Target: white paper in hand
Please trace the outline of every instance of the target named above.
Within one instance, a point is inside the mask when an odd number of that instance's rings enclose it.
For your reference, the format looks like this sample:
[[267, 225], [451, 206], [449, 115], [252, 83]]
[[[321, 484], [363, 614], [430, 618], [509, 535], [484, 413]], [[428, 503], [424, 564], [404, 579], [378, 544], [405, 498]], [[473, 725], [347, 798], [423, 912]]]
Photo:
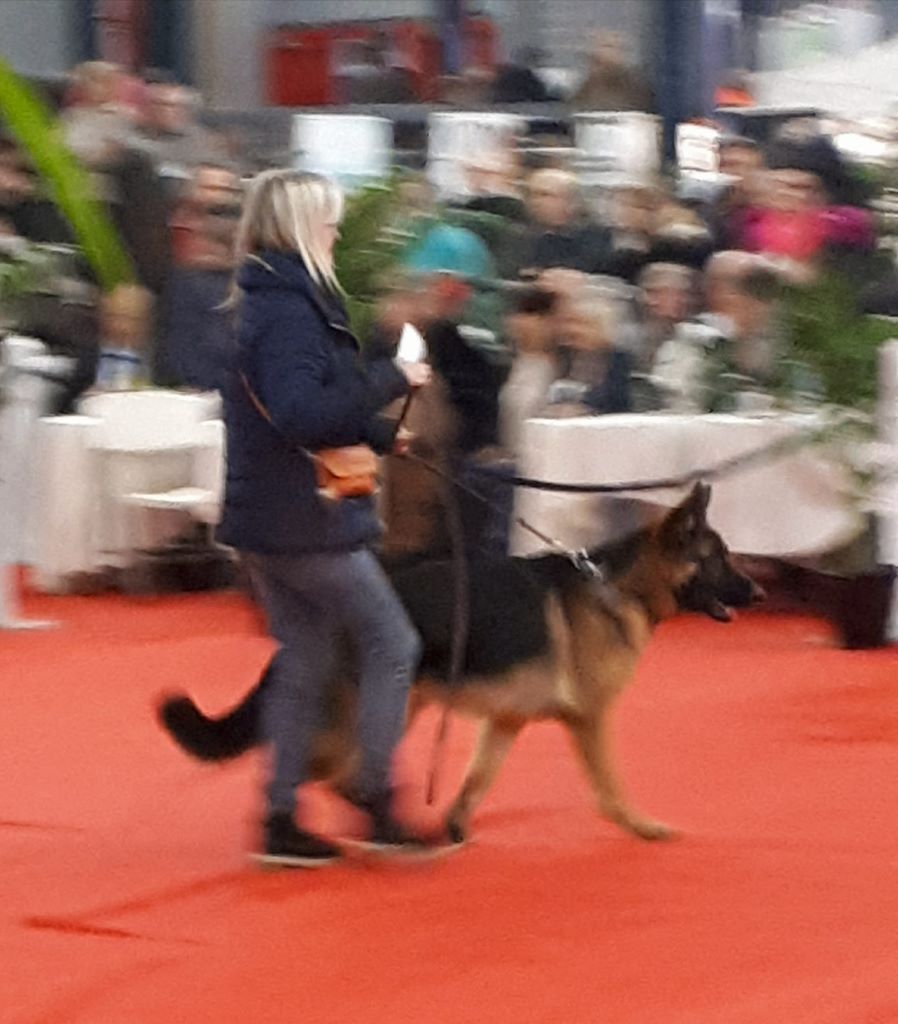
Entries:
[[398, 346], [396, 356], [397, 361], [404, 363], [417, 363], [427, 360], [427, 348], [424, 338], [416, 328], [407, 322], [403, 327]]

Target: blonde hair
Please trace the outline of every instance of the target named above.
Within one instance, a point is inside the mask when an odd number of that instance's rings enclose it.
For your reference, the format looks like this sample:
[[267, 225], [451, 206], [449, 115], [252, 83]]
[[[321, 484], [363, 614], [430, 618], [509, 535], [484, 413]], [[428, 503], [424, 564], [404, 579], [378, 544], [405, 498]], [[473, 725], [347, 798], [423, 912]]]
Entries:
[[[321, 244], [320, 229], [330, 223], [339, 223], [343, 214], [344, 202], [342, 190], [335, 182], [321, 175], [284, 169], [262, 171], [250, 182], [235, 239], [236, 262], [238, 267], [250, 256], [268, 250], [296, 253], [301, 257], [312, 279], [321, 287], [328, 286], [337, 292], [341, 290], [334, 271], [332, 253]], [[239, 298], [239, 291], [235, 290], [231, 299]]]

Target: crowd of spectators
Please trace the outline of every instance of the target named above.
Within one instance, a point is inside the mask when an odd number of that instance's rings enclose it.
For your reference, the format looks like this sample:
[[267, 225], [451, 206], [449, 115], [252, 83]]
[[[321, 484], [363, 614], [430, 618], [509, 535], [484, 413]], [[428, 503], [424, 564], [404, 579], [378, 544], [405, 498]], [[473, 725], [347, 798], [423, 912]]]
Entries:
[[[780, 311], [783, 288], [812, 281], [829, 265], [863, 267], [877, 252], [872, 216], [851, 193], [852, 179], [828, 140], [816, 134], [797, 140], [781, 139], [765, 150], [747, 138], [724, 138], [720, 145], [721, 185], [703, 192], [646, 182], [621, 182], [612, 188], [589, 190], [563, 165], [523, 169], [515, 159], [472, 162], [469, 179], [472, 196], [444, 210], [419, 247], [431, 260], [408, 260], [420, 282], [422, 307], [442, 276], [469, 282], [472, 292], [489, 290], [497, 278], [504, 315], [491, 325], [496, 344], [489, 352], [473, 322], [472, 303], [461, 301], [452, 315], [452, 342], [445, 344], [446, 323], [425, 322], [452, 390], [453, 375], [464, 362], [466, 374], [456, 400], [479, 445], [496, 445], [513, 458], [523, 421], [532, 415], [667, 410], [682, 412], [759, 410], [797, 384]], [[420, 324], [428, 317], [411, 311], [405, 285], [401, 299], [408, 318]], [[800, 385], [804, 395], [815, 385], [806, 366]], [[472, 352], [480, 356], [480, 377], [472, 384]], [[503, 230], [495, 231], [494, 218], [503, 219]]]
[[[76, 368], [60, 399], [60, 410], [67, 410], [86, 388], [127, 387], [155, 382], [207, 390], [220, 386], [230, 330], [220, 309], [233, 271], [233, 237], [241, 205], [243, 168], [230, 139], [200, 125], [198, 96], [165, 73], [149, 70], [140, 79], [104, 62], [91, 62], [75, 68], [59, 114], [64, 141], [88, 171], [92, 196], [104, 206], [133, 266], [133, 283], [101, 297], [86, 264], [70, 260], [66, 271], [84, 287], [59, 289], [52, 303], [30, 295], [17, 312], [17, 329], [45, 341], [52, 350], [74, 356]], [[74, 248], [75, 237], [27, 157], [10, 135], [0, 137], [0, 244], [8, 254], [27, 244]]]
[[[369, 346], [393, 345], [408, 322], [425, 335], [440, 401], [419, 402], [418, 443], [468, 459], [516, 457], [526, 417], [664, 410], [694, 412], [763, 409], [794, 369], [780, 315], [779, 298], [784, 284], [809, 282], [832, 260], [861, 271], [876, 249], [873, 221], [836, 149], [821, 135], [792, 133], [763, 148], [749, 138], [722, 138], [719, 147], [720, 178], [712, 189], [641, 178], [602, 188], [584, 187], [561, 150], [530, 165], [517, 150], [470, 159], [467, 197], [439, 203], [423, 174], [407, 176], [392, 229], [413, 239], [384, 287]], [[76, 357], [77, 368], [59, 408], [66, 409], [86, 388], [131, 387], [150, 382], [202, 390], [220, 389], [232, 347], [232, 324], [224, 306], [234, 267], [234, 236], [246, 173], [231, 139], [201, 126], [196, 95], [164, 74], [128, 75], [112, 65], [93, 63], [77, 68], [60, 117], [67, 142], [89, 170], [96, 197], [106, 205], [134, 265], [136, 282], [100, 299], [90, 285], [61, 299], [54, 313], [33, 303], [19, 328]], [[7, 251], [21, 241], [66, 245], [73, 238], [20, 149], [7, 137], [0, 142], [0, 240]], [[592, 109], [649, 109], [652, 102], [643, 82], [603, 42], [578, 96]], [[348, 56], [347, 89], [372, 81], [399, 91], [398, 73], [386, 80], [378, 54], [362, 47]], [[527, 76], [504, 67], [492, 87], [537, 89]]]

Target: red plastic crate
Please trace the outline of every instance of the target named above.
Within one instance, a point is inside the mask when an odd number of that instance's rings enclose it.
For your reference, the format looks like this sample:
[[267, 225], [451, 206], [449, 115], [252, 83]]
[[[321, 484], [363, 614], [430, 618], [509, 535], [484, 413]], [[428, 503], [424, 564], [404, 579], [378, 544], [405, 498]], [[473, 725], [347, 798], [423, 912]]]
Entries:
[[[424, 102], [436, 99], [442, 66], [442, 46], [435, 28], [428, 23], [411, 20], [397, 20], [384, 22], [338, 22], [312, 26], [302, 25], [283, 27], [271, 33], [266, 49], [266, 90], [268, 103], [280, 106], [321, 106], [339, 102], [334, 80], [334, 60], [339, 43], [371, 39], [383, 33], [403, 56], [403, 62], [410, 72], [417, 100]], [[467, 62], [479, 66], [494, 66], [496, 51], [496, 32], [492, 20], [485, 18], [468, 18], [463, 27]]]

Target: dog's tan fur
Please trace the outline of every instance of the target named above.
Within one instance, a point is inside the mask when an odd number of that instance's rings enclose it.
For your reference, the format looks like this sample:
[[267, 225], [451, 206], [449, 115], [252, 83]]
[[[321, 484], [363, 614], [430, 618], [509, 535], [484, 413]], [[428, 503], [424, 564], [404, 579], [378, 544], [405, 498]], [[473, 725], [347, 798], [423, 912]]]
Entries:
[[[454, 634], [453, 565], [437, 558], [394, 571], [392, 583], [422, 638], [422, 674], [410, 691], [408, 722], [423, 706], [434, 703], [481, 720], [480, 732], [471, 765], [448, 814], [447, 831], [452, 842], [464, 839], [475, 810], [487, 792], [522, 727], [534, 720], [554, 720], [565, 726], [588, 774], [600, 812], [625, 830], [646, 840], [670, 836], [670, 829], [637, 813], [628, 803], [617, 780], [611, 743], [611, 712], [617, 697], [633, 679], [638, 662], [657, 624], [684, 609], [723, 622], [731, 621], [730, 608], [746, 608], [765, 596], [758, 586], [733, 565], [723, 540], [706, 523], [711, 488], [697, 483], [688, 497], [653, 525], [618, 543], [595, 550], [593, 557], [612, 582], [605, 582], [558, 554], [546, 554], [529, 563], [514, 558], [471, 563], [467, 607], [471, 620], [462, 678], [446, 678], [447, 647], [461, 637]], [[203, 761], [224, 761], [263, 743], [260, 716], [265, 687], [275, 666], [273, 660], [243, 700], [219, 718], [209, 718], [185, 695], [174, 695], [159, 703], [160, 722], [180, 747]], [[346, 663], [327, 689], [327, 724], [312, 743], [310, 777], [327, 781], [352, 799], [359, 766], [355, 730], [358, 683], [351, 644], [345, 646]]]
[[602, 814], [636, 836], [653, 840], [671, 835], [668, 827], [639, 815], [626, 802], [614, 772], [609, 733], [609, 716], [615, 700], [632, 680], [639, 659], [657, 623], [677, 612], [674, 589], [686, 580], [693, 568], [665, 557], [657, 528], [630, 572], [616, 584], [617, 599], [612, 609], [596, 596], [586, 580], [565, 599], [560, 616], [551, 614], [554, 663], [540, 675], [541, 686], [536, 697], [531, 679], [532, 665], [517, 669], [515, 674], [523, 677], [500, 689], [501, 700], [480, 710], [483, 720], [475, 753], [461, 789], [450, 810], [449, 823], [464, 834], [476, 807], [488, 790], [521, 727], [535, 718], [555, 718], [567, 728], [585, 767]]
[[[477, 745], [461, 788], [450, 809], [447, 825], [455, 836], [465, 835], [475, 810], [488, 791], [520, 730], [531, 720], [558, 720], [568, 731], [587, 772], [601, 813], [630, 833], [644, 839], [662, 839], [672, 834], [669, 828], [638, 813], [628, 803], [617, 780], [610, 740], [610, 716], [615, 700], [633, 678], [637, 663], [657, 624], [678, 611], [675, 592], [695, 570], [695, 564], [670, 554], [663, 539], [663, 522], [648, 532], [632, 568], [616, 581], [612, 595], [585, 578], [564, 597], [549, 593], [545, 611], [552, 640], [548, 654], [486, 680], [469, 679], [451, 691], [436, 680], [421, 677], [413, 688], [409, 708], [409, 723], [424, 705], [436, 703], [481, 720]], [[349, 779], [354, 751], [351, 733], [351, 703], [344, 696], [330, 729], [319, 737], [315, 759], [318, 777]]]

